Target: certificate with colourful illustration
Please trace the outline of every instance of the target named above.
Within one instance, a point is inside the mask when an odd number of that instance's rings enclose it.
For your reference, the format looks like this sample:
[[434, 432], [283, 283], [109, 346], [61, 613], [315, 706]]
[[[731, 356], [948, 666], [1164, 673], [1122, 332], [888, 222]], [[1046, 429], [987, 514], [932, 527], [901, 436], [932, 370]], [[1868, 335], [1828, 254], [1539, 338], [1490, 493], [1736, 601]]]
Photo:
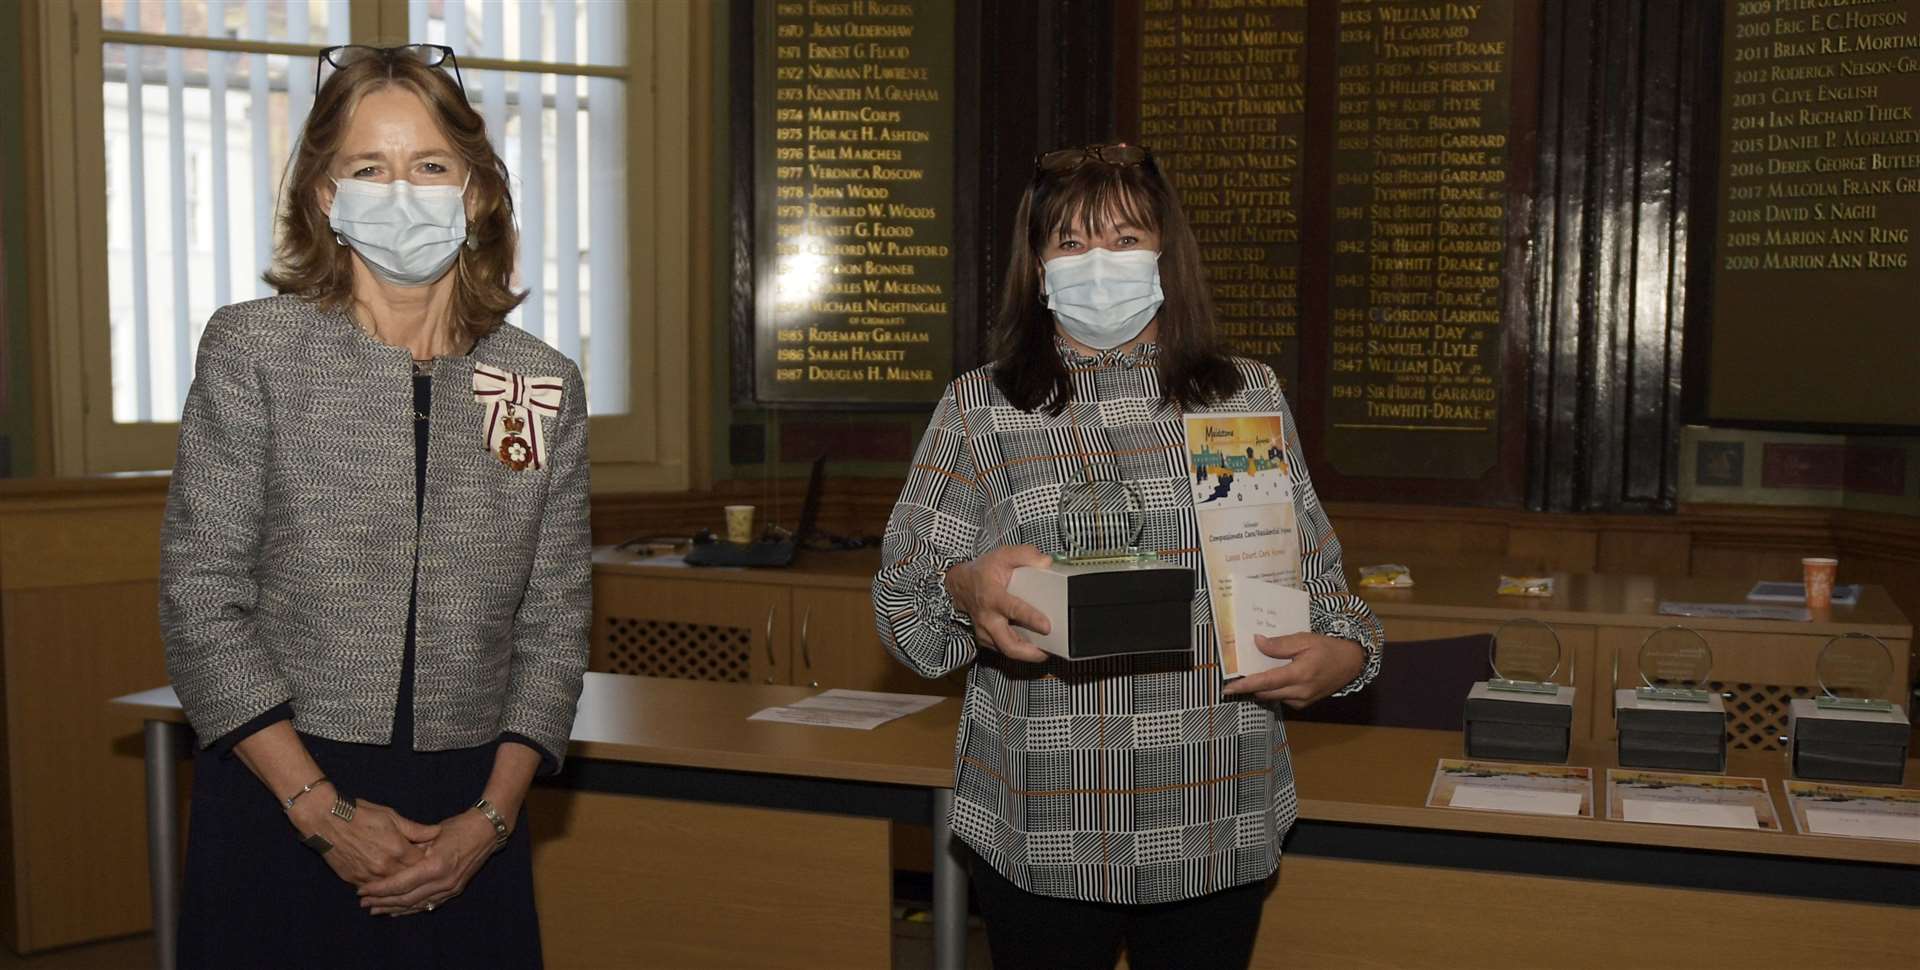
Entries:
[[1920, 789], [1868, 786], [1823, 782], [1788, 780], [1785, 784], [1796, 827], [1801, 834], [1896, 840], [1920, 843]]
[[1608, 819], [1633, 822], [1735, 828], [1777, 832], [1781, 831], [1765, 779], [1731, 776], [1622, 769], [1607, 770]]
[[[1296, 598], [1276, 599], [1273, 590], [1300, 590], [1301, 554], [1294, 501], [1294, 478], [1288, 461], [1283, 416], [1277, 413], [1188, 414], [1185, 419], [1185, 436], [1201, 549], [1224, 678], [1230, 679], [1285, 663], [1261, 655], [1248, 635], [1243, 644], [1236, 635], [1235, 579], [1259, 581], [1242, 585], [1250, 602], [1241, 605], [1238, 615], [1264, 617], [1259, 633], [1271, 636], [1306, 631], [1305, 614]], [[1298, 618], [1298, 629], [1287, 629], [1270, 621], [1275, 617]]]
[[1582, 766], [1522, 764], [1442, 758], [1437, 762], [1426, 803], [1427, 807], [1477, 810], [1592, 818], [1592, 769]]

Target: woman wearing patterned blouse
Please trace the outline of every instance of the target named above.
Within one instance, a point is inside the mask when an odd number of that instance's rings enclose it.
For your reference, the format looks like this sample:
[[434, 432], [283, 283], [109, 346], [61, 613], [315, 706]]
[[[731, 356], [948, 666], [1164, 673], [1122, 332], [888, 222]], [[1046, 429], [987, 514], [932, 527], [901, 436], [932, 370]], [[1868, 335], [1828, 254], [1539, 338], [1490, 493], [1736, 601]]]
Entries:
[[[953, 830], [974, 855], [972, 869], [996, 967], [1111, 967], [1123, 941], [1133, 968], [1246, 966], [1251, 954], [1264, 896], [1297, 805], [1281, 710], [1361, 688], [1377, 671], [1383, 634], [1367, 606], [1345, 588], [1339, 545], [1307, 477], [1295, 427], [1272, 370], [1221, 350], [1195, 238], [1173, 189], [1146, 149], [1115, 144], [1042, 155], [1018, 211], [993, 363], [955, 379], [936, 408], [886, 532], [884, 563], [872, 586], [878, 631], [891, 654], [926, 677], [970, 667], [957, 744]], [[1261, 650], [1292, 664], [1222, 685], [1183, 442], [1183, 411], [1282, 412], [1302, 549], [1302, 581], [1311, 598], [1311, 632], [1257, 641]], [[1039, 651], [1020, 632], [1049, 628], [1044, 615], [1006, 591], [1012, 570], [1062, 551], [1062, 531], [1089, 538], [1139, 527], [1143, 546], [1194, 571], [1192, 654], [1137, 654], [1068, 662]], [[1072, 498], [1064, 530], [1057, 517], [1063, 494], [1104, 484], [1138, 495], [1132, 513], [1097, 513], [1084, 498]]]

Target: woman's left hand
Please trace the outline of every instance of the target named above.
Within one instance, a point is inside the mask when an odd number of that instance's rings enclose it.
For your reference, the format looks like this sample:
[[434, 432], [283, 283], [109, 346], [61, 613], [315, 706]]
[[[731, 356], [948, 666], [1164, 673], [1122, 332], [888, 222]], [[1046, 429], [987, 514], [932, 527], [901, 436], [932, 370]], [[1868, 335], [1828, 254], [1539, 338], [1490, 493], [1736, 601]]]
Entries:
[[478, 812], [469, 810], [440, 822], [438, 837], [425, 846], [425, 857], [414, 865], [393, 875], [367, 884], [360, 889], [360, 906], [374, 915], [400, 916], [423, 912], [444, 904], [462, 892], [473, 876], [494, 852], [496, 833], [492, 824]]
[[1250, 694], [1262, 701], [1279, 701], [1296, 710], [1328, 696], [1350, 683], [1365, 669], [1367, 658], [1365, 648], [1353, 641], [1312, 633], [1300, 633], [1279, 637], [1255, 636], [1256, 647], [1269, 656], [1292, 661], [1286, 666], [1240, 678], [1226, 685], [1222, 693], [1229, 697]]

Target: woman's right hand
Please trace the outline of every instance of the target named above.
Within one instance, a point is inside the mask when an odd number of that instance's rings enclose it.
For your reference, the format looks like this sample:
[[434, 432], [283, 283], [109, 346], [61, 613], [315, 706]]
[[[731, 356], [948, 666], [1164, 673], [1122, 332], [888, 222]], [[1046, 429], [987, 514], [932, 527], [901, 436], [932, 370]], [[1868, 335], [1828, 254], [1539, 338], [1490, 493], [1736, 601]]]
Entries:
[[322, 857], [343, 880], [358, 887], [401, 871], [424, 857], [424, 846], [439, 834], [439, 826], [416, 823], [385, 806], [365, 800], [358, 801], [352, 820], [343, 820], [331, 812], [335, 794], [328, 783], [297, 802], [289, 815], [301, 839], [317, 833], [334, 845]]
[[1050, 624], [1046, 616], [1033, 606], [1008, 592], [1008, 583], [1015, 567], [1046, 565], [1051, 559], [1034, 545], [1000, 546], [985, 555], [949, 568], [944, 577], [945, 588], [957, 606], [971, 617], [976, 643], [1015, 660], [1039, 663], [1048, 660], [1050, 656], [1027, 640], [1015, 629], [1015, 625], [1044, 634], [1050, 632]]

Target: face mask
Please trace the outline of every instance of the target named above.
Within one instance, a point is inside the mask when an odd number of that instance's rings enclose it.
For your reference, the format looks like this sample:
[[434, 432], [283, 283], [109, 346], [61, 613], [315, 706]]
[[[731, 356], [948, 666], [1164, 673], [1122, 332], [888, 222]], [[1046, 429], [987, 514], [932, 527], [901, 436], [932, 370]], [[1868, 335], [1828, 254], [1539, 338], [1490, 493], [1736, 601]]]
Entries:
[[1147, 250], [1114, 251], [1098, 248], [1083, 253], [1055, 258], [1044, 263], [1043, 289], [1048, 306], [1067, 335], [1087, 347], [1102, 351], [1128, 343], [1147, 327], [1164, 301], [1157, 265], [1159, 253]]
[[354, 249], [377, 276], [393, 285], [412, 287], [429, 284], [443, 276], [458, 256], [467, 232], [463, 185], [416, 186], [404, 180], [382, 183], [351, 179], [335, 182], [336, 190], [330, 213], [330, 224], [336, 234]]

